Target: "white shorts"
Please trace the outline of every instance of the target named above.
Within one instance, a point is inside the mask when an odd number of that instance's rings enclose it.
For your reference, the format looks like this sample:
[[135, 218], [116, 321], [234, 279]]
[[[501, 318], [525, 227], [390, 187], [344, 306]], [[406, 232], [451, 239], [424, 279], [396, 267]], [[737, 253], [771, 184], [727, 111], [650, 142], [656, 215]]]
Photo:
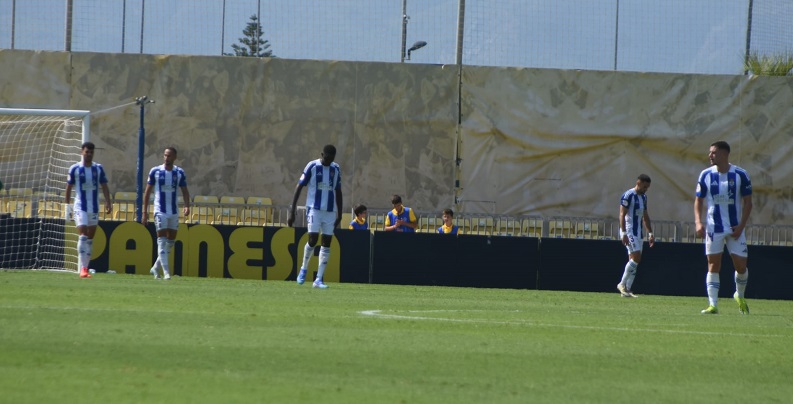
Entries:
[[79, 210], [75, 210], [73, 213], [73, 219], [76, 227], [85, 226], [98, 226], [98, 213], [90, 213], [83, 211]]
[[641, 253], [643, 248], [643, 239], [635, 236], [631, 234], [628, 234], [628, 243], [626, 246], [629, 255], [635, 253]]
[[748, 250], [745, 237], [745, 232], [742, 232], [738, 239], [733, 238], [730, 233], [714, 233], [706, 232], [705, 243], [705, 247], [706, 255], [721, 254], [724, 250], [724, 246], [726, 245], [729, 253], [732, 254], [743, 257], [748, 257]]
[[158, 232], [164, 230], [170, 229], [174, 230], [178, 230], [179, 222], [179, 214], [168, 214], [157, 212], [154, 218], [155, 230]]
[[334, 231], [336, 216], [336, 212], [323, 211], [315, 209], [308, 208], [306, 213], [308, 232], [311, 233], [320, 233], [324, 235], [333, 235]]

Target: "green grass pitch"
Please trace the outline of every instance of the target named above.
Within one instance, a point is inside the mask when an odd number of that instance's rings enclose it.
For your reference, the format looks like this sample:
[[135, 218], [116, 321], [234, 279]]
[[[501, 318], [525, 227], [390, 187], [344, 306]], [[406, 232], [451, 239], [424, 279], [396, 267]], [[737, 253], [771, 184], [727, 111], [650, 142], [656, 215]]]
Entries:
[[630, 299], [611, 294], [330, 283], [331, 289], [318, 290], [305, 283], [176, 277], [170, 281], [156, 281], [147, 276], [97, 274], [91, 279], [79, 279], [75, 274], [32, 271], [0, 271], [0, 403], [235, 403], [240, 402], [387, 403], [668, 402], [672, 403], [715, 402], [789, 402], [793, 393], [793, 301], [749, 300], [752, 315], [740, 315], [733, 299], [720, 300], [720, 315], [700, 315], [707, 298], [648, 296]]

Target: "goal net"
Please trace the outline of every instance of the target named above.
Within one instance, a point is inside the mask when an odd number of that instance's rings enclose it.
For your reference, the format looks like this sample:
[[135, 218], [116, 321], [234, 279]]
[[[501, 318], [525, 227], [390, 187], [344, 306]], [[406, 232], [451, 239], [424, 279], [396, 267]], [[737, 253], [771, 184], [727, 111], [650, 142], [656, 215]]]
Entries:
[[0, 193], [0, 268], [31, 269], [58, 269], [77, 270], [76, 253], [76, 233], [73, 222], [65, 222], [64, 194], [68, 168], [80, 159], [80, 145], [89, 138], [89, 111], [20, 109], [0, 108], [0, 180], [4, 186]]

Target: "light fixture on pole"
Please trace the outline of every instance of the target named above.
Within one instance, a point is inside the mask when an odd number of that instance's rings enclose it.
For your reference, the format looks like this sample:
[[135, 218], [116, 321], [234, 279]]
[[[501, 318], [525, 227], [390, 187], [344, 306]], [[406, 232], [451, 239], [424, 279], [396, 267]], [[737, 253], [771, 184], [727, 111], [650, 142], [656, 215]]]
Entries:
[[410, 56], [411, 52], [419, 49], [427, 45], [427, 41], [418, 41], [413, 44], [413, 45], [407, 52], [407, 60], [410, 60]]
[[[402, 26], [401, 49], [401, 63], [404, 63], [406, 54], [407, 27], [408, 21], [410, 18], [407, 14], [406, 6], [407, 4], [407, 0], [403, 0], [402, 11]], [[407, 60], [410, 60], [410, 54], [411, 52], [427, 45], [426, 41], [416, 41], [413, 45], [407, 52]]]

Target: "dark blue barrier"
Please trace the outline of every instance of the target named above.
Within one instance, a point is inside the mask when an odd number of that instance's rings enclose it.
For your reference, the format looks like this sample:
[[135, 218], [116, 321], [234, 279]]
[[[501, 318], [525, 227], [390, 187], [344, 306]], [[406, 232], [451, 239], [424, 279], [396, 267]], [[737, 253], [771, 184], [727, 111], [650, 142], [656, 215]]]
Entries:
[[538, 261], [537, 239], [510, 237], [498, 237], [463, 235], [459, 237], [425, 233], [414, 233], [376, 232], [373, 241], [373, 283], [389, 284], [505, 288], [532, 289], [536, 288], [536, 274]]
[[[462, 235], [458, 237], [423, 233], [411, 234], [336, 230], [326, 280], [342, 282], [556, 290], [615, 293], [627, 259], [627, 253], [619, 241], [509, 237]], [[306, 228], [181, 225], [174, 250], [172, 273], [185, 276], [240, 278], [294, 281], [300, 264], [298, 260], [306, 235]], [[692, 296], [705, 297], [705, 279], [707, 264], [702, 244], [674, 243], [657, 243], [652, 249], [646, 244], [633, 289], [638, 294]], [[148, 275], [148, 271], [155, 258], [156, 241], [153, 225], [144, 227], [136, 222], [100, 222], [101, 231], [97, 235], [92, 266], [101, 272], [110, 269], [123, 273]], [[63, 241], [54, 240], [38, 251], [33, 248], [39, 241], [40, 230], [62, 225], [62, 220], [13, 219], [5, 217], [0, 219], [0, 254], [4, 254], [3, 268], [40, 268], [44, 259], [62, 263]], [[793, 247], [749, 246], [749, 281], [746, 298], [793, 299], [793, 272], [789, 271]], [[724, 254], [722, 267], [720, 297], [730, 298], [734, 290], [734, 270], [729, 254]]]

